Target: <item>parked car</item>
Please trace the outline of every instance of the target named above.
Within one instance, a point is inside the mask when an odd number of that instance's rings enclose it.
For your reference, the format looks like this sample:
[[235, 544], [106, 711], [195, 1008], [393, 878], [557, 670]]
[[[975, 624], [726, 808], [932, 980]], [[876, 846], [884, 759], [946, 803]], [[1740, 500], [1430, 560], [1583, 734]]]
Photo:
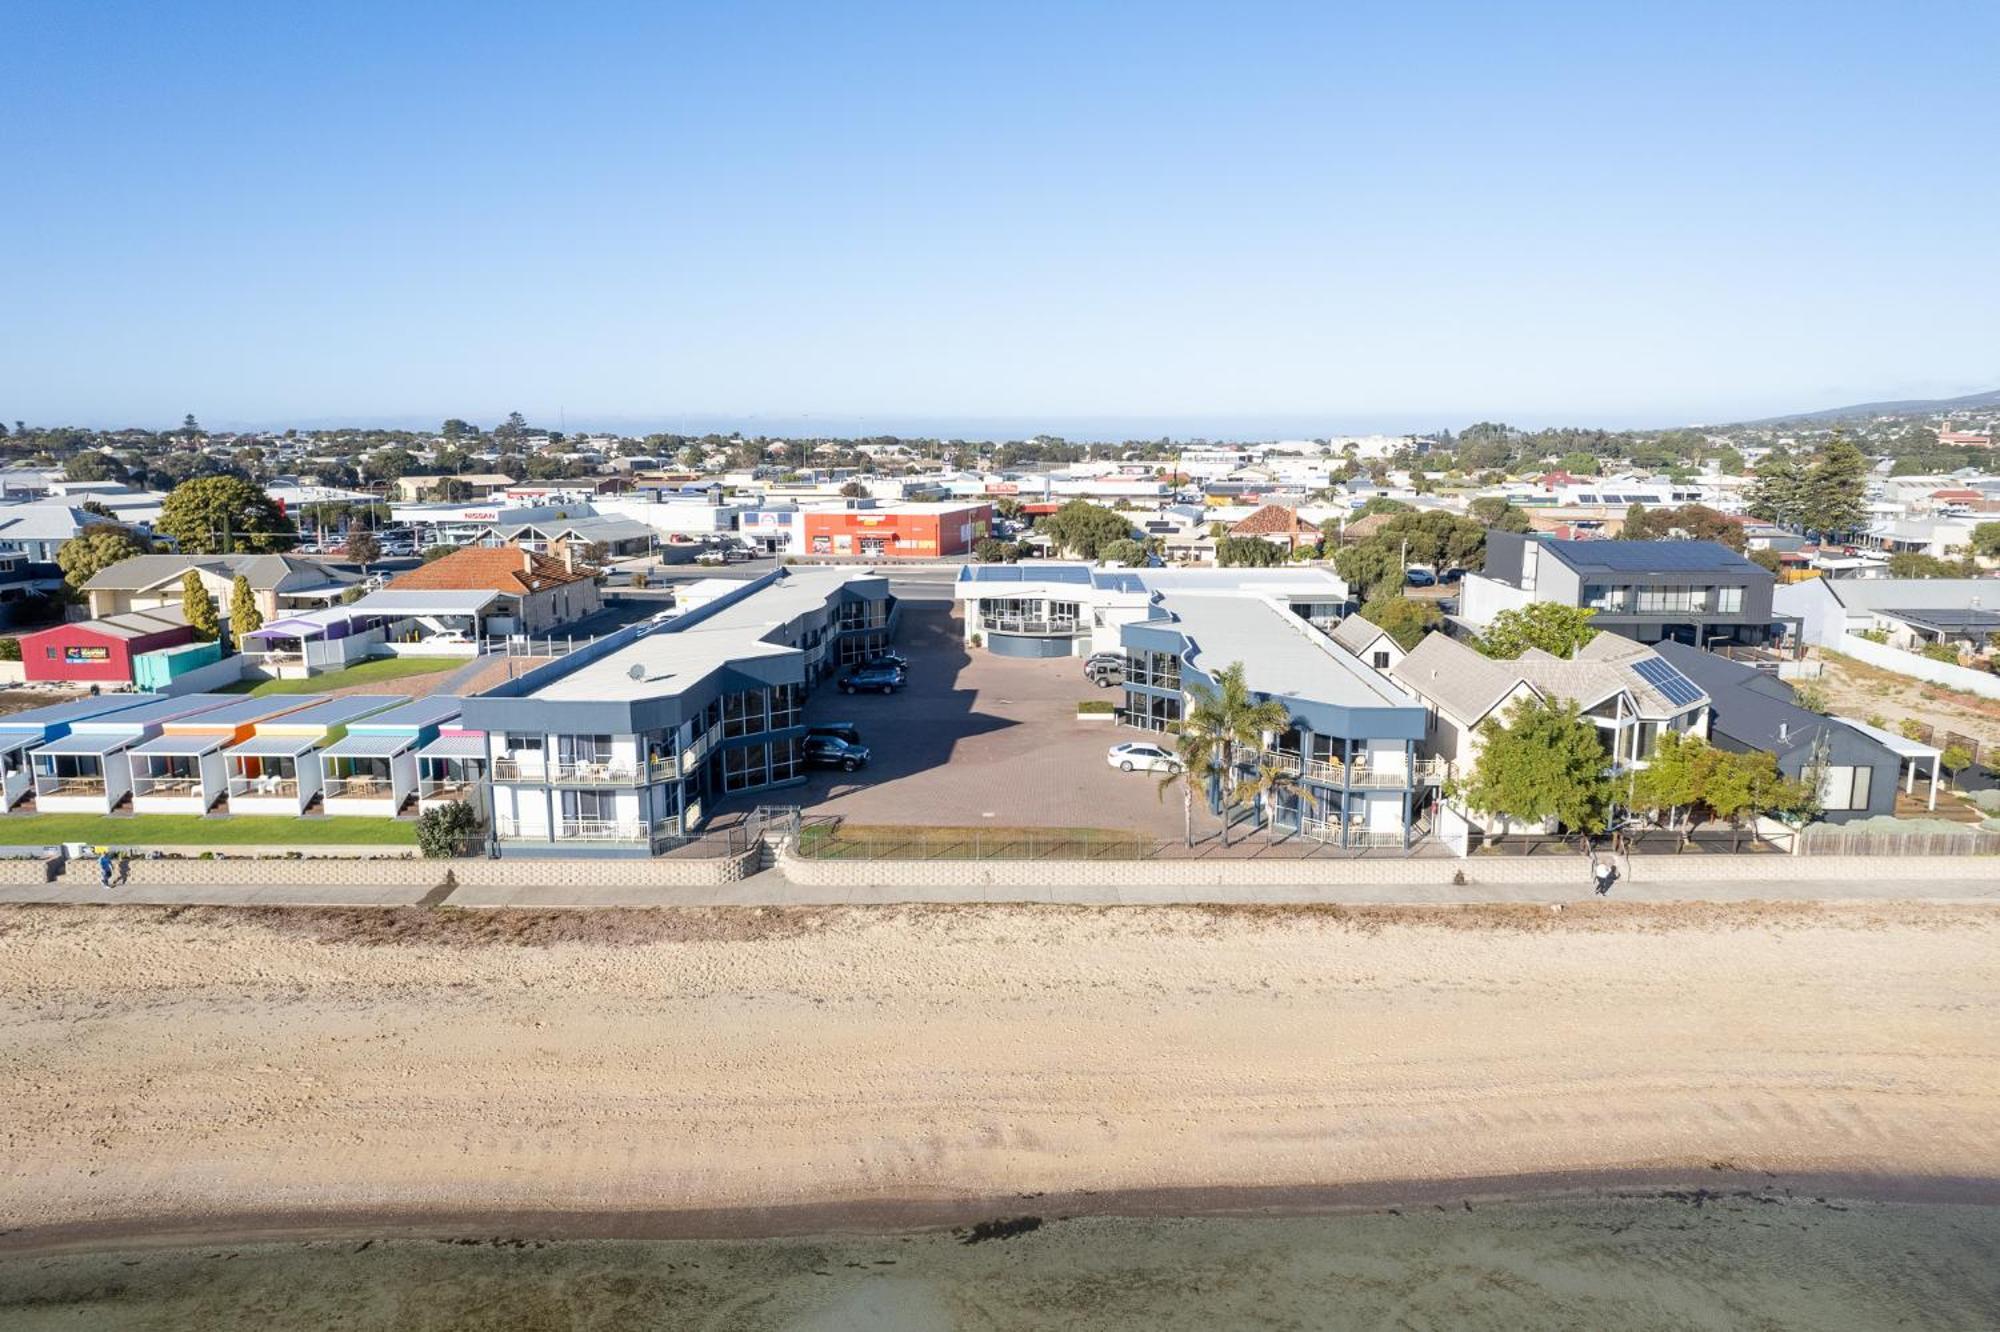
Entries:
[[1097, 652], [1091, 654], [1086, 660], [1085, 667], [1087, 671], [1100, 665], [1111, 665], [1123, 668], [1125, 661], [1124, 653], [1114, 652]]
[[1455, 568], [1444, 571], [1439, 577], [1439, 582], [1447, 586], [1454, 585], [1462, 582], [1466, 571], [1460, 568]]
[[808, 767], [835, 768], [848, 772], [853, 772], [866, 765], [871, 757], [868, 748], [831, 736], [817, 736], [809, 735], [802, 744], [803, 753]]
[[1171, 773], [1179, 771], [1181, 765], [1176, 755], [1170, 750], [1155, 742], [1133, 741], [1112, 745], [1108, 752], [1107, 761], [1109, 765], [1124, 772], [1147, 771]]
[[1107, 688], [1123, 682], [1124, 674], [1124, 664], [1122, 660], [1114, 662], [1102, 662], [1094, 661], [1086, 666], [1086, 678], [1100, 688]]
[[890, 667], [907, 674], [911, 664], [907, 657], [895, 650], [885, 650], [867, 659], [864, 665], [868, 667]]
[[807, 730], [807, 738], [826, 737], [837, 739], [851, 745], [861, 745], [861, 737], [858, 727], [851, 721], [838, 721], [809, 726]]
[[862, 691], [877, 691], [887, 695], [904, 687], [906, 680], [904, 672], [892, 667], [870, 666], [859, 667], [840, 679], [837, 684], [841, 692], [851, 694]]
[[1428, 570], [1413, 568], [1406, 571], [1406, 585], [1413, 587], [1430, 587], [1436, 585], [1439, 579]]

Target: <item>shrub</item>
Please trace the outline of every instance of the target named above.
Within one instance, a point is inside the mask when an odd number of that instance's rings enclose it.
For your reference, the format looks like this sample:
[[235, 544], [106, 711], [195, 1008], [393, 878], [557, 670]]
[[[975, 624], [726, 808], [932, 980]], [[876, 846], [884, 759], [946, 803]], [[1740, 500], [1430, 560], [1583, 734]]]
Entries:
[[1927, 659], [1956, 665], [1959, 660], [1959, 651], [1955, 645], [1941, 642], [1925, 644], [1920, 650], [1920, 655]]
[[419, 816], [416, 833], [418, 845], [425, 858], [449, 858], [459, 855], [463, 846], [478, 832], [478, 819], [471, 805], [462, 801], [454, 801], [425, 811]]
[[1878, 628], [1859, 631], [1858, 636], [1873, 643], [1887, 645], [1889, 638], [1889, 632], [1885, 629]]
[[7, 637], [0, 639], [0, 661], [17, 662], [22, 660], [22, 652], [18, 638]]
[[1077, 711], [1079, 715], [1088, 714], [1097, 715], [1114, 713], [1115, 709], [1114, 704], [1108, 700], [1084, 700], [1077, 703]]

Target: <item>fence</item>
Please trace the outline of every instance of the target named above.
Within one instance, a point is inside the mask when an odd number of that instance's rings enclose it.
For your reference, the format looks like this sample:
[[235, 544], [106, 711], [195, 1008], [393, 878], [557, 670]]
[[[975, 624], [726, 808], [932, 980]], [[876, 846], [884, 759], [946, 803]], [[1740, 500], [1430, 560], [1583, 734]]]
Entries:
[[1371, 855], [1400, 857], [1439, 853], [1423, 825], [1412, 829], [1410, 848], [1404, 848], [1402, 833], [1352, 833], [1348, 847], [1340, 845], [1337, 826], [1329, 839], [1306, 833], [1245, 828], [1227, 845], [1211, 834], [1189, 846], [1179, 839], [1162, 839], [1127, 830], [1083, 828], [921, 827], [844, 825], [834, 817], [802, 819], [792, 840], [794, 857], [812, 861], [1155, 861], [1202, 859], [1253, 860], [1348, 859]]
[[1930, 832], [1852, 832], [1816, 828], [1801, 837], [1798, 854], [1806, 856], [1870, 856], [1895, 857], [2000, 855], [2000, 832], [1968, 830], [1962, 833]]

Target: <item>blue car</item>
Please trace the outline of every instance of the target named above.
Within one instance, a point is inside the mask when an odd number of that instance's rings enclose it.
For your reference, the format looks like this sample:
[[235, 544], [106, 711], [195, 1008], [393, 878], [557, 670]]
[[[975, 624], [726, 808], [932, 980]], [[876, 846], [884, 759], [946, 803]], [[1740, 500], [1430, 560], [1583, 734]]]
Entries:
[[1428, 587], [1436, 585], [1437, 579], [1433, 574], [1425, 570], [1412, 568], [1406, 571], [1406, 585], [1413, 587]]
[[906, 680], [905, 673], [895, 667], [871, 666], [862, 666], [837, 681], [840, 691], [847, 694], [868, 691], [890, 694], [904, 687]]

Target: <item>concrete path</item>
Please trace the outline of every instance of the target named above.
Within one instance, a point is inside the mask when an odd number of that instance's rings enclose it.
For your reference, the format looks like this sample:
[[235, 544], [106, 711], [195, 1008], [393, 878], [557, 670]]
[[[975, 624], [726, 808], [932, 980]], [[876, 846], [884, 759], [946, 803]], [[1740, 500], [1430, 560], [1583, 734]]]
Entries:
[[[1540, 883], [1256, 885], [1058, 888], [1011, 888], [951, 883], [912, 887], [812, 887], [794, 884], [772, 870], [739, 882], [711, 887], [637, 887], [612, 884], [587, 889], [522, 887], [458, 888], [444, 902], [455, 907], [566, 907], [879, 905], [901, 903], [1057, 903], [1103, 905], [1231, 904], [1438, 904], [1582, 901], [1592, 896], [1571, 865]], [[1616, 901], [1860, 901], [1865, 900], [2000, 901], [2000, 878], [1989, 862], [1968, 861], [1965, 876], [1951, 878], [1819, 880], [1797, 876], [1803, 865], [1787, 862], [1783, 878], [1647, 882], [1643, 876], [1618, 882], [1611, 896]], [[0, 886], [0, 903], [75, 903], [243, 905], [392, 906], [416, 905], [431, 890], [420, 886], [357, 883], [338, 886], [129, 886], [105, 891], [92, 886]]]

